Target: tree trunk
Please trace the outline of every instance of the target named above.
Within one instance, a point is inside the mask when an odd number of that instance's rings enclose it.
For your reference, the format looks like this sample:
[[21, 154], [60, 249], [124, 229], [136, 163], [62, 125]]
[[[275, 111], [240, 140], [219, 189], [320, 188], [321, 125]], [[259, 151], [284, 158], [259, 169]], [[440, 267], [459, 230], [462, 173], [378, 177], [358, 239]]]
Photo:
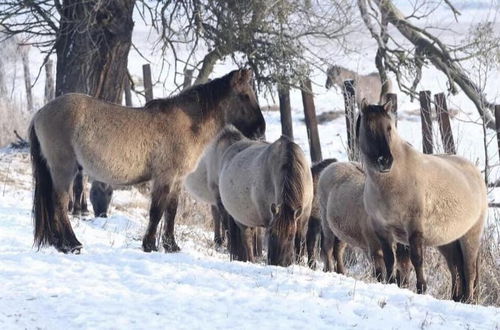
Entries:
[[57, 62], [56, 85], [56, 96], [71, 92], [80, 92], [112, 102], [121, 103], [124, 80], [127, 73], [128, 56], [134, 23], [132, 17], [135, 0], [111, 0], [105, 1], [91, 0], [83, 2], [79, 0], [66, 0], [62, 3], [60, 24], [56, 44]]
[[25, 85], [26, 93], [27, 109], [29, 112], [33, 111], [33, 100], [32, 91], [31, 78], [29, 58], [29, 48], [27, 47], [20, 47], [20, 52], [22, 60], [24, 76]]
[[44, 102], [45, 104], [52, 100], [54, 98], [55, 92], [54, 82], [53, 69], [53, 62], [50, 58], [46, 63], [45, 66], [46, 76], [45, 87]]
[[194, 83], [194, 85], [202, 84], [207, 82], [210, 74], [211, 74], [213, 70], [216, 63], [222, 56], [217, 49], [215, 49], [210, 52], [206, 54], [203, 60], [202, 68], [200, 69], [197, 77]]

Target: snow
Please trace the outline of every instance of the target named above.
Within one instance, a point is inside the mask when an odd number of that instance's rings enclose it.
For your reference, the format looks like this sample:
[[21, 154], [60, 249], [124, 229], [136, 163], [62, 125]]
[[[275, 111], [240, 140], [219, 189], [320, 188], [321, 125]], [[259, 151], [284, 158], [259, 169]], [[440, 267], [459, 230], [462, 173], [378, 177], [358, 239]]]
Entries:
[[[355, 328], [366, 329], [500, 329], [500, 308], [468, 305], [440, 300], [389, 285], [362, 282], [351, 277], [311, 270], [299, 264], [286, 268], [229, 261], [228, 254], [209, 245], [212, 235], [200, 226], [177, 225], [176, 234], [182, 252], [173, 254], [141, 252], [141, 240], [147, 224], [148, 199], [135, 189], [114, 193], [110, 218], [72, 218], [72, 224], [77, 236], [84, 246], [81, 255], [63, 255], [50, 248], [34, 249], [31, 213], [32, 193], [29, 159], [27, 153], [0, 148], [0, 329], [75, 329], [84, 328], [107, 329], [127, 328], [178, 329], [234, 328], [243, 329]], [[477, 120], [476, 111], [462, 93], [448, 98], [450, 107], [463, 110], [452, 122], [458, 153], [483, 167], [482, 126], [469, 122]], [[162, 59], [152, 46], [156, 36], [140, 20], [136, 20], [134, 43], [152, 62], [153, 80], [162, 82], [155, 87], [155, 97], [167, 96], [174, 90], [172, 66], [160, 71]], [[346, 146], [345, 120], [343, 116], [319, 127], [323, 156], [346, 160]], [[399, 93], [399, 115], [398, 132], [417, 148], [421, 148], [421, 132], [419, 115], [411, 112], [419, 108], [418, 103]], [[333, 110], [343, 111], [343, 100], [341, 94], [323, 89], [325, 75], [315, 71], [312, 76], [317, 113]], [[366, 36], [356, 41], [360, 44], [359, 53], [346, 57], [331, 58], [333, 62], [364, 72], [373, 71], [373, 42]], [[303, 120], [301, 94], [293, 90], [291, 97], [296, 142], [308, 153], [307, 135]], [[435, 70], [426, 69], [421, 88], [437, 92], [446, 90], [446, 78]], [[281, 130], [278, 112], [266, 111], [267, 139], [271, 141], [279, 138]], [[468, 22], [458, 27], [463, 31], [484, 13], [479, 5], [468, 9], [464, 2], [463, 9]], [[128, 67], [134, 77], [140, 77], [144, 59], [132, 50]], [[498, 152], [494, 132], [488, 132], [490, 161], [498, 165]], [[498, 76], [493, 74], [487, 92], [491, 100], [499, 100]], [[43, 76], [34, 86], [36, 104], [41, 105], [43, 98]], [[225, 62], [217, 65], [213, 76], [221, 75], [234, 68], [233, 64]], [[34, 73], [44, 57], [32, 50]], [[277, 101], [261, 94], [261, 105], [274, 105]], [[490, 200], [500, 201], [500, 191], [490, 191]], [[434, 140], [438, 142], [437, 150], [441, 150], [437, 126], [434, 122]], [[492, 170], [490, 181], [500, 178], [498, 166]], [[19, 68], [16, 86], [22, 86]], [[488, 220], [497, 221], [493, 210]], [[14, 97], [21, 99], [23, 90], [19, 91]], [[143, 100], [137, 97], [133, 101], [139, 105]]]

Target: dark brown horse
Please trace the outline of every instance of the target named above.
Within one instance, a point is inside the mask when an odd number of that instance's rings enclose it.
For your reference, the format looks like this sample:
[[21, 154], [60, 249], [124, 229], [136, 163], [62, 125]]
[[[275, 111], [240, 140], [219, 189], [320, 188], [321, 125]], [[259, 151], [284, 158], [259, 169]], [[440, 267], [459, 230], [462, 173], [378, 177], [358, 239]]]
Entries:
[[247, 136], [262, 136], [265, 130], [265, 122], [252, 87], [250, 70], [236, 70], [223, 77], [187, 90], [172, 98], [153, 100], [140, 110], [113, 104], [80, 94], [67, 94], [52, 101], [35, 114], [30, 127], [31, 152], [35, 185], [34, 204], [35, 242], [36, 246], [51, 245], [63, 252], [79, 252], [82, 246], [75, 236], [68, 218], [67, 209], [70, 188], [79, 166], [94, 179], [112, 185], [130, 185], [152, 180], [152, 198], [149, 224], [143, 240], [143, 249], [148, 252], [156, 250], [156, 232], [161, 217], [165, 213], [166, 226], [162, 238], [165, 251], [171, 252], [180, 250], [174, 239], [174, 223], [180, 187], [186, 175], [193, 170], [206, 145], [227, 123], [233, 124]]

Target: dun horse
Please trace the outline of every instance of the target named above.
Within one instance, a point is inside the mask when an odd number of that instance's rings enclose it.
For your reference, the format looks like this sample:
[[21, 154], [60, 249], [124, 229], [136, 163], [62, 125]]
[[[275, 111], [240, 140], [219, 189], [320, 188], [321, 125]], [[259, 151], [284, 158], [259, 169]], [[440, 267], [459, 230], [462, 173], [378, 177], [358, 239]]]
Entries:
[[392, 83], [390, 79], [385, 82], [382, 82], [379, 74], [375, 72], [366, 75], [362, 75], [337, 65], [331, 65], [327, 71], [327, 78], [325, 86], [328, 89], [332, 87], [338, 87], [342, 90], [344, 90], [344, 80], [354, 80], [355, 84], [355, 90], [356, 102], [360, 110], [361, 102], [365, 97], [369, 103], [377, 104], [385, 101], [385, 95], [391, 92], [392, 88]]
[[[478, 169], [466, 159], [452, 155], [427, 155], [423, 154], [401, 139], [397, 132], [394, 120], [390, 113], [390, 103], [383, 106], [377, 105], [369, 105], [364, 101], [361, 114], [357, 122], [358, 139], [362, 158], [366, 171], [366, 180], [363, 194], [366, 211], [372, 216], [375, 230], [380, 233], [379, 237], [389, 237], [409, 246], [411, 259], [417, 275], [417, 292], [422, 293], [427, 289], [423, 270], [424, 246], [437, 246], [447, 261], [452, 277], [452, 299], [470, 302], [476, 298], [479, 276], [478, 271], [480, 242], [488, 206], [485, 184]], [[390, 253], [390, 241], [381, 239], [387, 271], [391, 270]]]
[[31, 152], [35, 185], [34, 204], [35, 242], [36, 246], [51, 245], [61, 252], [79, 252], [82, 245], [75, 236], [67, 215], [67, 209], [70, 187], [79, 166], [93, 179], [112, 185], [130, 185], [152, 180], [152, 198], [149, 224], [143, 240], [143, 249], [147, 252], [157, 250], [155, 239], [158, 224], [164, 212], [166, 223], [163, 237], [163, 246], [167, 252], [179, 251], [174, 236], [174, 222], [180, 188], [185, 176], [194, 169], [203, 150], [212, 138], [228, 123], [232, 123], [247, 136], [264, 135], [265, 122], [251, 86], [251, 70], [238, 70], [205, 84], [196, 86], [172, 98], [152, 100], [142, 109], [129, 108], [109, 103], [81, 94], [68, 94], [53, 100], [36, 113], [30, 126]]
[[[378, 238], [372, 226], [371, 220], [364, 208], [363, 199], [365, 176], [360, 164], [355, 162], [337, 163], [328, 166], [321, 174], [318, 185], [318, 196], [320, 204], [324, 240], [323, 247], [326, 259], [325, 264], [326, 271], [332, 271], [335, 261], [337, 265], [336, 271], [344, 275], [345, 271], [343, 256], [346, 244], [362, 249], [374, 263], [375, 276], [378, 280], [382, 281], [385, 268], [382, 248]], [[407, 285], [411, 268], [409, 256], [407, 247], [397, 243], [396, 254], [398, 269], [396, 278], [398, 285], [403, 286]], [[392, 283], [391, 273], [386, 273], [386, 279]]]
[[[237, 142], [242, 136], [240, 132], [234, 133], [235, 127], [228, 126], [209, 145], [205, 150], [201, 158], [195, 171], [188, 175], [184, 183], [186, 189], [192, 196], [201, 201], [210, 204], [211, 208], [214, 226], [214, 241], [216, 245], [221, 246], [224, 240], [225, 231], [228, 230], [227, 215], [221, 202], [218, 184], [222, 157], [227, 148], [232, 141], [227, 139], [236, 136]], [[259, 256], [262, 255], [262, 238], [260, 229], [255, 228], [255, 240], [254, 253]]]
[[313, 192], [314, 194], [311, 212], [309, 220], [306, 240], [308, 256], [308, 266], [313, 269], [316, 269], [316, 261], [318, 252], [324, 250], [318, 245], [324, 241], [322, 237], [321, 220], [319, 202], [317, 191], [317, 186], [320, 174], [330, 164], [337, 161], [336, 159], [326, 159], [317, 163], [316, 163], [311, 166], [311, 171], [313, 182]]
[[294, 250], [304, 241], [307, 220], [310, 214], [313, 194], [311, 174], [305, 156], [298, 145], [283, 137], [272, 143], [248, 140], [237, 130], [228, 126], [214, 142], [212, 151], [206, 157], [211, 158], [208, 174], [211, 182], [210, 186], [215, 188], [220, 195], [216, 202], [220, 205], [219, 209], [223, 210], [229, 226], [229, 244], [231, 257], [254, 262], [253, 233], [252, 227], [267, 227], [268, 247], [268, 264], [287, 266], [294, 261]]

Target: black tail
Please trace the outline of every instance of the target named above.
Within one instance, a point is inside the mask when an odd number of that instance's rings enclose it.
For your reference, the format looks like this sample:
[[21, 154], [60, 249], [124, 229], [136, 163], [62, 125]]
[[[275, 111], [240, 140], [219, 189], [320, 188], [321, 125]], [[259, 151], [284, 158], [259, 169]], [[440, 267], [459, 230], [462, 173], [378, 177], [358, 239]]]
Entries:
[[51, 244], [53, 231], [52, 226], [52, 222], [54, 218], [53, 189], [53, 185], [51, 175], [49, 169], [41, 151], [40, 144], [33, 125], [32, 123], [29, 130], [31, 160], [32, 164], [32, 171], [34, 183], [33, 215], [34, 219], [34, 245], [39, 248], [42, 246]]
[[236, 223], [232, 216], [230, 216], [225, 210], [221, 212], [225, 218], [226, 223], [228, 228], [229, 235], [228, 240], [228, 247], [230, 255], [231, 260], [248, 261], [248, 260], [243, 242], [242, 237], [241, 229], [239, 227]]

